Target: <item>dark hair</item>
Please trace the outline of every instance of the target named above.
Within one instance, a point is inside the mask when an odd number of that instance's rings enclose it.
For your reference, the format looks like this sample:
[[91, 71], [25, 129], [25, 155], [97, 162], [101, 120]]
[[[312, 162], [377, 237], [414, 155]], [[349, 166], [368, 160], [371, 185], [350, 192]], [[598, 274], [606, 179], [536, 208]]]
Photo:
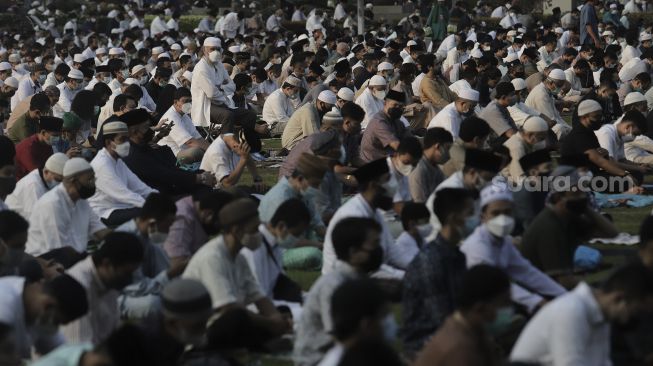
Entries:
[[396, 152], [397, 155], [402, 154], [409, 154], [412, 158], [417, 159], [421, 158], [422, 154], [423, 154], [422, 150], [422, 146], [420, 142], [416, 137], [412, 136], [405, 136], [400, 142]]
[[311, 215], [305, 203], [301, 199], [293, 198], [282, 203], [277, 209], [270, 220], [270, 224], [273, 226], [277, 226], [280, 222], [284, 222], [288, 228], [293, 228], [305, 224], [309, 224], [311, 220]]
[[345, 352], [337, 366], [401, 366], [403, 363], [393, 348], [385, 342], [378, 340], [364, 340], [356, 343], [345, 351]]
[[601, 289], [606, 292], [611, 292], [618, 291], [623, 292], [626, 299], [641, 299], [653, 295], [653, 272], [642, 263], [633, 263], [618, 269], [607, 278], [602, 284]]
[[476, 137], [485, 137], [489, 135], [490, 131], [490, 127], [486, 121], [477, 117], [473, 116], [467, 118], [462, 121], [460, 127], [459, 136], [463, 142], [470, 142]]
[[88, 121], [94, 118], [94, 108], [97, 104], [97, 97], [93, 91], [87, 90], [82, 90], [77, 93], [72, 101], [71, 105], [70, 110], [76, 114], [80, 119]]
[[360, 247], [367, 237], [369, 231], [376, 231], [381, 233], [382, 229], [378, 222], [371, 218], [349, 217], [338, 222], [335, 226], [331, 234], [331, 239], [337, 258], [344, 261], [349, 260], [350, 249]]
[[169, 197], [160, 193], [151, 193], [146, 199], [141, 210], [139, 217], [146, 219], [151, 219], [160, 220], [166, 218], [171, 215], [176, 215], [177, 209], [175, 202]]
[[107, 259], [112, 265], [117, 266], [138, 263], [143, 260], [144, 252], [143, 246], [139, 238], [135, 235], [131, 233], [114, 231], [116, 232], [109, 233], [99, 247], [92, 255], [93, 262], [97, 265], [101, 263], [102, 260]]
[[410, 221], [418, 220], [424, 218], [429, 218], [430, 214], [425, 204], [424, 203], [410, 202], [406, 202], [403, 207], [401, 213], [401, 220], [404, 231], [409, 229], [408, 225]]
[[426, 74], [429, 70], [429, 67], [433, 67], [434, 64], [436, 60], [435, 54], [425, 53], [418, 56], [417, 61], [420, 66], [421, 72]]
[[66, 76], [70, 71], [70, 67], [67, 64], [63, 62], [56, 66], [54, 73], [56, 75]]
[[449, 143], [453, 143], [453, 138], [451, 133], [443, 128], [439, 127], [435, 127], [427, 130], [424, 136], [423, 141], [423, 148], [427, 149], [437, 144]]
[[55, 298], [58, 304], [57, 308], [62, 316], [62, 324], [66, 324], [82, 316], [87, 313], [89, 306], [85, 289], [80, 283], [68, 274], [62, 274], [49, 281], [44, 283], [42, 289], [43, 293]]
[[459, 188], [445, 188], [437, 191], [432, 209], [435, 215], [444, 226], [447, 222], [448, 216], [452, 213], [462, 209], [464, 201], [472, 198], [471, 192], [465, 189]]
[[340, 112], [343, 118], [350, 118], [360, 122], [365, 118], [365, 112], [362, 107], [353, 102], [346, 102], [341, 108]]
[[92, 90], [94, 94], [95, 94], [98, 101], [99, 101], [103, 98], [101, 97], [105, 97], [109, 98], [112, 93], [112, 91], [107, 84], [106, 84], [102, 82], [97, 82], [94, 86]]
[[647, 72], [644, 72], [637, 74], [634, 79], [639, 81], [642, 82], [649, 83], [651, 82], [651, 78], [649, 73]]
[[108, 357], [114, 365], [134, 366], [150, 364], [153, 364], [152, 353], [147, 350], [155, 345], [148, 345], [147, 338], [139, 326], [127, 323], [115, 330], [101, 343], [96, 347], [95, 351]]
[[177, 89], [174, 85], [170, 83], [163, 87], [163, 88], [160, 92], [157, 100], [156, 101], [156, 107], [157, 105], [156, 111], [158, 116], [162, 116], [174, 103], [174, 96]]
[[233, 81], [237, 90], [247, 85], [252, 83], [252, 81], [250, 75], [246, 73], [238, 73], [233, 79]]
[[189, 89], [185, 87], [179, 87], [181, 88], [177, 88], [174, 94], [174, 101], [179, 100], [184, 97], [191, 97], [191, 93]]
[[29, 110], [35, 111], [36, 110], [43, 111], [47, 112], [50, 108], [50, 101], [45, 92], [40, 92], [36, 94], [31, 98], [30, 103]]
[[574, 48], [565, 48], [563, 52], [563, 55], [566, 56], [572, 56], [576, 57], [578, 55], [578, 51]]
[[113, 111], [116, 112], [120, 111], [123, 108], [127, 105], [128, 100], [132, 100], [135, 101], [133, 97], [129, 95], [125, 94], [119, 94], [114, 98], [113, 103]]
[[642, 134], [646, 134], [647, 130], [647, 119], [640, 111], [636, 110], [629, 110], [623, 115], [622, 122], [630, 121], [634, 123], [638, 128]]
[[[649, 243], [653, 242], [653, 216], [648, 215], [643, 221], [640, 226], [639, 236], [640, 238], [640, 247], [643, 248], [649, 245]], [[2, 237], [0, 232], [0, 238]]]
[[365, 278], [349, 280], [341, 284], [332, 294], [331, 301], [330, 315], [333, 321], [332, 332], [333, 336], [338, 340], [343, 341], [354, 335], [361, 327], [361, 321], [373, 318], [378, 318], [384, 309], [387, 302], [387, 298], [385, 294], [373, 280]]
[[460, 79], [464, 79], [466, 80], [475, 78], [478, 76], [478, 72], [476, 68], [474, 67], [468, 67], [467, 69], [461, 70], [460, 75]]
[[27, 232], [29, 226], [29, 222], [16, 212], [11, 210], [0, 211], [0, 238], [4, 241], [9, 240], [16, 235], [22, 233]]
[[125, 89], [124, 94], [126, 94], [132, 96], [134, 100], [135, 100], [137, 104], [143, 96], [143, 92], [140, 86], [136, 84], [131, 84], [133, 85], [130, 85]]
[[461, 291], [459, 295], [458, 304], [459, 308], [463, 310], [468, 310], [477, 304], [492, 301], [502, 294], [510, 292], [510, 282], [509, 278], [504, 271], [496, 267], [484, 264], [480, 264], [472, 267], [463, 275]]
[[499, 82], [496, 86], [495, 90], [496, 94], [495, 98], [498, 99], [503, 98], [501, 97], [506, 97], [515, 92], [515, 88], [511, 82]]

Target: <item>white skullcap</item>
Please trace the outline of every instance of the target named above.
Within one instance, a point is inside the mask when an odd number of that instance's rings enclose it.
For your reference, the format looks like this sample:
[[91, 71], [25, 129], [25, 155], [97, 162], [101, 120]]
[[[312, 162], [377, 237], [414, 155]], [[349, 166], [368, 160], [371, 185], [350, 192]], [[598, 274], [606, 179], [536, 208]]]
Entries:
[[0, 62], [0, 71], [5, 71], [10, 70], [12, 69], [12, 65], [10, 63], [6, 62]]
[[525, 89], [527, 87], [524, 79], [520, 78], [514, 78], [516, 79], [512, 79], [511, 82], [513, 85], [516, 91], [519, 91]]
[[564, 32], [563, 28], [559, 27], [556, 27], [554, 30], [555, 33], [558, 34], [563, 34]]
[[626, 96], [624, 100], [624, 106], [640, 102], [647, 102], [646, 98], [642, 93], [638, 92], [631, 92], [626, 95]]
[[479, 100], [479, 92], [470, 88], [463, 88], [459, 91], [458, 96], [459, 98], [474, 102], [478, 102]]
[[551, 70], [548, 76], [551, 79], [562, 81], [566, 81], [566, 77], [564, 71], [560, 69], [554, 69], [552, 70]]
[[544, 132], [548, 131], [548, 125], [545, 120], [540, 117], [536, 116], [531, 116], [527, 118], [522, 127], [524, 131], [529, 132]]
[[131, 70], [131, 75], [134, 75], [139, 72], [146, 69], [144, 65], [138, 64], [139, 65], [135, 65]]
[[203, 45], [203, 47], [221, 47], [221, 40], [215, 37], [208, 37], [204, 40]]
[[235, 46], [230, 46], [228, 49], [229, 52], [236, 53], [240, 52], [240, 48], [241, 49], [239, 45], [233, 45]]
[[16, 63], [21, 61], [21, 59], [19, 55], [17, 54], [10, 54], [8, 58], [8, 61], [11, 63]]
[[89, 171], [93, 171], [92, 167], [85, 159], [76, 157], [68, 160], [65, 164], [63, 170], [63, 174], [64, 178], [75, 176], [75, 175]]
[[68, 76], [68, 78], [74, 79], [83, 80], [84, 76], [82, 72], [80, 70], [72, 68], [69, 72], [67, 76]]
[[285, 83], [289, 84], [295, 87], [300, 87], [301, 85], [301, 80], [296, 77], [292, 75], [291, 75], [287, 77], [284, 82]]
[[106, 54], [107, 52], [106, 48], [102, 47], [100, 47], [95, 51], [96, 55], [99, 54]]
[[318, 96], [318, 100], [328, 104], [335, 105], [336, 103], [336, 95], [330, 90], [323, 90]]
[[522, 34], [526, 33], [527, 29], [526, 31], [526, 28], [520, 27], [522, 28], [518, 28], [517, 31]]
[[507, 57], [503, 58], [503, 62], [506, 63], [510, 63], [518, 59], [518, 55], [515, 53], [510, 53], [512, 54], [508, 54]]
[[648, 41], [652, 39], [653, 39], [652, 35], [649, 33], [644, 33], [640, 35], [640, 41]]
[[507, 36], [516, 36], [517, 34], [518, 33], [514, 30], [511, 30], [507, 32]]
[[63, 175], [65, 163], [69, 160], [66, 154], [58, 152], [50, 156], [47, 160], [44, 167], [51, 172], [59, 175]]
[[607, 36], [612, 36], [614, 35], [613, 32], [612, 32], [608, 30], [605, 31], [600, 35], [604, 37]]
[[367, 8], [371, 8], [369, 9], [373, 8], [373, 4], [372, 3], [368, 3], [364, 6]]
[[109, 55], [119, 55], [124, 53], [124, 50], [120, 47], [114, 47], [109, 50]]
[[9, 77], [4, 80], [4, 84], [17, 89], [19, 84], [18, 80], [14, 77]]
[[372, 86], [385, 86], [388, 84], [387, 83], [385, 78], [379, 75], [374, 75], [370, 80], [369, 84], [367, 85]]
[[102, 126], [102, 132], [104, 136], [109, 135], [121, 133], [127, 133], [128, 131], [128, 127], [126, 123], [118, 121], [114, 121], [112, 122], [104, 123]]
[[76, 63], [81, 63], [87, 59], [81, 54], [75, 54], [73, 60]]
[[593, 100], [584, 100], [579, 104], [578, 109], [578, 115], [579, 117], [587, 115], [590, 113], [597, 111], [602, 111], [602, 107], [601, 106], [597, 101]]
[[111, 29], [111, 34], [120, 34], [124, 32], [124, 29], [119, 27], [117, 28], [115, 28]]
[[305, 34], [301, 34], [297, 39], [296, 42], [304, 40], [307, 40], [308, 38], [309, 37]]
[[617, 9], [617, 5], [616, 3], [612, 3], [611, 5], [610, 3], [610, 9]]
[[140, 27], [140, 23], [138, 19], [134, 19], [130, 22], [129, 27], [132, 28], [136, 27], [138, 28]]
[[383, 62], [379, 64], [377, 68], [379, 70], [377, 71], [394, 70], [394, 68], [392, 64], [388, 62]]
[[270, 62], [268, 62], [264, 68], [265, 71], [268, 71], [274, 64]]
[[481, 190], [480, 195], [480, 203], [481, 209], [492, 202], [501, 201], [506, 201], [513, 202], [513, 197], [512, 192], [508, 189], [507, 184], [490, 184]]
[[481, 58], [483, 57], [483, 53], [477, 48], [471, 51], [473, 52], [470, 53], [470, 57], [475, 58]]
[[413, 40], [411, 40], [407, 42], [407, 47], [413, 46], [417, 45], [417, 42]]
[[139, 84], [139, 80], [130, 77], [130, 78], [125, 79], [122, 84], [126, 85]]
[[170, 54], [166, 53], [168, 52], [164, 52], [160, 54], [157, 57], [157, 59], [166, 58], [172, 59], [171, 58]]
[[635, 57], [627, 62], [621, 69], [618, 74], [619, 77], [622, 82], [630, 81], [636, 77], [639, 73], [646, 72], [648, 67], [645, 61], [639, 58]]
[[157, 46], [152, 49], [152, 54], [160, 54], [164, 52], [164, 51], [163, 47]]
[[415, 63], [412, 57], [408, 55], [409, 56], [404, 57], [402, 64], [404, 64]]
[[192, 80], [193, 73], [191, 71], [187, 70], [181, 75], [186, 79], [190, 81], [191, 80]]
[[182, 50], [182, 48], [179, 44], [175, 43], [173, 44], [172, 44], [170, 48], [171, 50], [180, 51]]
[[338, 91], [337, 96], [338, 97], [342, 99], [350, 102], [354, 100], [354, 96], [355, 96], [354, 92], [350, 89], [346, 87], [343, 87]]

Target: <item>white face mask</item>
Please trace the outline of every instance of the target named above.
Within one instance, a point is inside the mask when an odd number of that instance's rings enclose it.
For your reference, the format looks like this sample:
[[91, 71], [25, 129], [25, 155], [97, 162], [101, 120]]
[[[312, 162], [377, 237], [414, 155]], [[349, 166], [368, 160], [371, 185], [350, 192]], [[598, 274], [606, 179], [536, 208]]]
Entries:
[[192, 104], [193, 103], [184, 103], [181, 108], [182, 112], [185, 114], [189, 114], [191, 110]]
[[130, 145], [129, 141], [124, 142], [124, 143], [116, 145], [115, 150], [116, 153], [119, 157], [124, 158], [128, 156], [129, 154], [130, 149]]
[[384, 99], [386, 95], [386, 91], [382, 90], [376, 90], [372, 92], [372, 93], [375, 98], [379, 100], [384, 100]]
[[632, 133], [628, 133], [622, 137], [622, 141], [625, 143], [631, 142], [634, 141], [635, 137]]
[[48, 189], [51, 189], [57, 186], [60, 182], [55, 180], [51, 180], [53, 181], [46, 181], [46, 186], [47, 184]]
[[220, 54], [216, 49], [209, 54], [209, 60], [213, 63], [218, 63], [220, 60]]
[[417, 230], [422, 239], [427, 239], [425, 238], [429, 237], [433, 230], [433, 226], [429, 223], [425, 223], [427, 224], [424, 224], [417, 226]]
[[143, 85], [147, 84], [148, 80], [148, 77], [146, 76], [142, 76], [140, 79], [140, 84]]
[[413, 166], [409, 164], [405, 164], [397, 159], [395, 166], [397, 170], [398, 171], [404, 176], [409, 176], [411, 172], [412, 172], [414, 168]]
[[500, 237], [504, 237], [510, 234], [513, 230], [515, 225], [515, 221], [513, 217], [505, 215], [499, 215], [486, 222], [485, 224], [489, 232], [495, 236]]

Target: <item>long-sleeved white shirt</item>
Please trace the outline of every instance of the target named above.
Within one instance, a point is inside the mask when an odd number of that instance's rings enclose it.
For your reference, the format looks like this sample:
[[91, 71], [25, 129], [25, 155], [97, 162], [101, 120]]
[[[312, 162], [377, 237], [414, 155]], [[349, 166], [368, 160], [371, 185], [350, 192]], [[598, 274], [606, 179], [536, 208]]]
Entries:
[[232, 94], [235, 89], [235, 85], [228, 75], [221, 62], [212, 65], [204, 56], [194, 67], [191, 85], [192, 104], [191, 113], [191, 118], [196, 126], [208, 127], [210, 124], [210, 111], [212, 101], [226, 105], [229, 103], [227, 95]]
[[32, 212], [32, 209], [38, 199], [48, 191], [48, 187], [46, 187], [42, 178], [41, 177], [39, 169], [35, 169], [18, 181], [14, 190], [11, 194], [7, 196], [5, 202], [10, 209], [17, 212], [27, 220], [29, 220]]
[[222, 34], [227, 38], [233, 38], [240, 32], [242, 35], [244, 32], [244, 23], [242, 20], [238, 20], [238, 14], [235, 12], [231, 12], [224, 17], [224, 22], [222, 26]]
[[365, 112], [365, 117], [361, 124], [362, 128], [366, 128], [369, 122], [374, 115], [383, 109], [384, 104], [383, 100], [380, 100], [373, 96], [369, 88], [366, 88], [362, 93], [355, 101]]
[[497, 238], [490, 234], [485, 225], [481, 225], [464, 241], [460, 249], [465, 254], [468, 268], [478, 264], [489, 264], [504, 270], [511, 280], [511, 296], [514, 301], [525, 306], [532, 312], [543, 299], [542, 295], [556, 297], [567, 292], [564, 288], [534, 266], [520, 254], [512, 242], [512, 237]]
[[525, 327], [512, 350], [510, 360], [549, 366], [605, 366], [612, 365], [610, 358], [610, 326], [604, 315], [589, 286], [583, 282], [578, 285], [574, 290], [554, 300], [539, 310]]
[[150, 26], [150, 32], [151, 36], [154, 36], [158, 34], [163, 33], [168, 31], [168, 28], [165, 22], [160, 16], [156, 16], [152, 21], [151, 25]]
[[521, 101], [513, 105], [508, 107], [508, 110], [512, 119], [513, 119], [515, 123], [518, 127], [522, 127], [527, 118], [534, 116], [539, 116], [540, 112], [537, 111], [526, 105]]
[[543, 83], [540, 83], [530, 92], [525, 102], [526, 105], [554, 120], [558, 123], [565, 123], [555, 106], [555, 102], [553, 98], [546, 89]]
[[347, 16], [347, 13], [342, 3], [338, 3], [335, 8], [334, 12], [334, 16], [333, 16], [336, 21], [339, 21], [343, 19]]
[[91, 208], [87, 200], [79, 199], [73, 202], [62, 183], [40, 197], [34, 206], [29, 220], [30, 224], [26, 246], [26, 253], [37, 256], [58, 248], [69, 246], [81, 253], [85, 253], [90, 236], [106, 228]]
[[188, 114], [181, 114], [177, 112], [172, 105], [161, 118], [161, 120], [168, 120], [168, 122], [175, 122], [169, 134], [158, 142], [159, 145], [164, 146], [169, 146], [175, 156], [180, 152], [184, 144], [185, 144], [192, 139], [201, 139], [201, 136], [193, 124], [192, 120]]
[[30, 96], [35, 94], [41, 91], [41, 86], [34, 82], [29, 74], [20, 80], [18, 88], [15, 93], [11, 100], [11, 110], [14, 110], [17, 105], [23, 100]]
[[95, 172], [96, 180], [96, 193], [88, 200], [91, 206], [98, 216], [106, 219], [115, 209], [125, 209], [138, 207], [142, 207], [146, 197], [151, 193], [156, 191], [145, 184], [133, 173], [121, 159], [114, 159], [109, 153], [105, 147], [97, 153], [91, 164]]
[[428, 125], [428, 128], [441, 127], [445, 129], [451, 133], [454, 138], [458, 137], [461, 123], [462, 123], [462, 117], [455, 107], [455, 101], [446, 106], [432, 118]]
[[75, 90], [70, 89], [64, 81], [56, 86], [60, 91], [60, 96], [58, 102], [53, 107], [53, 117], [63, 118], [63, 114], [66, 112], [70, 112], [71, 106], [73, 100], [76, 95], [81, 89]]
[[262, 112], [262, 119], [270, 126], [279, 122], [287, 122], [295, 110], [290, 98], [284, 93], [282, 89], [277, 89], [267, 97], [264, 104]]

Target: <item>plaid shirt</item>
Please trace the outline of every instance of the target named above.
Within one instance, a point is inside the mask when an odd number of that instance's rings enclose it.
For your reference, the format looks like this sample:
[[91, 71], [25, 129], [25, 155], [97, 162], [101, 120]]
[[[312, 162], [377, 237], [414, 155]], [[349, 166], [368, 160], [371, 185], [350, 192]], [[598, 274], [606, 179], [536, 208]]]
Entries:
[[456, 300], [462, 285], [462, 276], [466, 269], [466, 261], [465, 256], [458, 247], [447, 242], [442, 236], [438, 235], [434, 241], [423, 247], [407, 269], [403, 283], [403, 295], [402, 302], [404, 322], [401, 335], [406, 351], [413, 354], [420, 350], [428, 339], [433, 335], [448, 316], [453, 313], [456, 307]]

